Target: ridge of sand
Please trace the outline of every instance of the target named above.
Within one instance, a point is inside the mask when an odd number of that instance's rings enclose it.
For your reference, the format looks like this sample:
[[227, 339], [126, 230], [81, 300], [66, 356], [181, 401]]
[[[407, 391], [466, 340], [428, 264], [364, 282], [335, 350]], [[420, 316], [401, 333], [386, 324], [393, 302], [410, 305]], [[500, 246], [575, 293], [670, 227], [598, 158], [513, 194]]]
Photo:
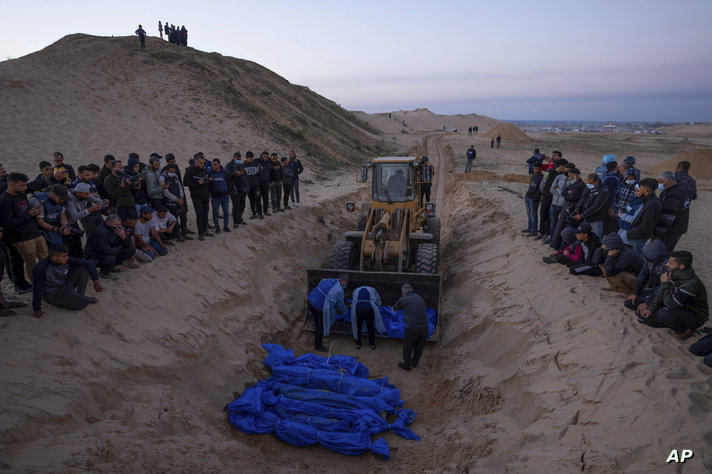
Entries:
[[333, 102], [301, 86], [295, 86], [269, 70], [253, 62], [176, 46], [150, 37], [146, 50], [140, 50], [135, 37], [103, 37], [75, 34], [63, 38], [42, 50], [21, 58], [0, 62], [0, 137], [5, 168], [36, 174], [39, 160], [50, 158], [53, 151], [63, 151], [67, 162], [75, 166], [91, 162], [100, 162], [107, 152], [122, 158], [134, 150], [146, 159], [151, 152], [174, 152], [181, 167], [199, 150], [209, 157], [231, 157], [234, 151], [278, 150], [284, 156], [292, 148], [300, 155], [332, 166], [363, 158], [363, 149], [379, 154], [378, 132]]
[[712, 134], [712, 124], [708, 123], [699, 123], [689, 124], [685, 123], [659, 127], [655, 130], [670, 136], [691, 137], [710, 137]]
[[648, 169], [647, 171], [656, 177], [661, 173], [665, 171], [675, 171], [677, 164], [681, 161], [687, 161], [691, 163], [690, 174], [697, 180], [712, 180], [712, 149], [697, 149], [687, 151]]
[[[391, 112], [391, 118], [388, 117], [389, 113], [375, 113], [371, 114], [359, 111], [352, 112], [356, 117], [383, 132], [393, 134], [407, 132], [417, 132], [442, 131], [445, 126], [445, 131], [452, 132], [454, 128], [458, 128], [458, 133], [466, 133], [469, 126], [478, 126], [481, 134], [484, 129], [488, 129], [498, 124], [497, 120], [483, 115], [473, 114], [444, 115], [435, 113], [426, 108], [419, 108], [414, 110], [400, 110]], [[407, 126], [402, 126], [404, 121]]]
[[503, 140], [532, 140], [529, 136], [516, 126], [507, 122], [499, 122], [497, 125], [481, 134], [483, 137], [494, 138], [501, 134]]

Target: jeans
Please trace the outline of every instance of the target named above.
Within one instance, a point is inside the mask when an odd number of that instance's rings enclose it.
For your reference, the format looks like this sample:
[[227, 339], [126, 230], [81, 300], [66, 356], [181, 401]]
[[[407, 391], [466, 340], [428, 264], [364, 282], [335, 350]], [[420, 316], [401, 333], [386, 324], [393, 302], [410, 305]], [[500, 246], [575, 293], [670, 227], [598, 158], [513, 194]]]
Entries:
[[539, 201], [534, 201], [530, 198], [525, 198], [525, 202], [526, 206], [528, 222], [528, 229], [530, 233], [537, 233], [538, 217], [538, 211]]
[[550, 224], [549, 235], [553, 236], [556, 225], [557, 224], [560, 212], [561, 212], [562, 206], [557, 206], [552, 204], [549, 209], [549, 218]]
[[472, 166], [474, 159], [469, 159], [468, 157], [465, 169], [465, 172], [470, 172], [472, 168]]
[[590, 225], [594, 234], [596, 234], [602, 241], [603, 237], [603, 232], [604, 222], [603, 220], [601, 221], [593, 222], [589, 222]]
[[151, 240], [148, 244], [157, 252], [159, 256], [163, 256], [167, 255], [168, 251], [166, 248], [162, 248], [158, 243], [157, 241]]
[[89, 278], [89, 272], [83, 267], [75, 266], [71, 266], [64, 284], [60, 287], [51, 289], [41, 297], [43, 300], [52, 305], [62, 308], [75, 311], [83, 309], [88, 305], [88, 300], [84, 295]]
[[[299, 203], [300, 201], [299, 184], [299, 179], [300, 178], [296, 177], [292, 179], [292, 186], [290, 192], [291, 200], [293, 204], [296, 203], [294, 202]], [[295, 201], [295, 197], [296, 197], [296, 201]]]
[[232, 201], [232, 205], [233, 211], [232, 210], [233, 220], [233, 224], [236, 225], [240, 224], [243, 219], [243, 215], [246, 205], [246, 192], [239, 192], [236, 194], [229, 195]]
[[270, 190], [272, 213], [280, 209], [281, 202], [282, 198], [282, 182], [270, 182]]
[[209, 198], [192, 198], [193, 203], [196, 216], [196, 222], [198, 230], [198, 234], [201, 235], [205, 234], [207, 232], [208, 224]]
[[212, 214], [213, 222], [216, 228], [216, 229], [220, 229], [219, 218], [218, 219], [220, 209], [222, 209], [223, 217], [224, 227], [228, 227], [229, 223], [229, 205], [230, 199], [229, 195], [227, 195], [217, 198], [211, 198], [212, 208]]

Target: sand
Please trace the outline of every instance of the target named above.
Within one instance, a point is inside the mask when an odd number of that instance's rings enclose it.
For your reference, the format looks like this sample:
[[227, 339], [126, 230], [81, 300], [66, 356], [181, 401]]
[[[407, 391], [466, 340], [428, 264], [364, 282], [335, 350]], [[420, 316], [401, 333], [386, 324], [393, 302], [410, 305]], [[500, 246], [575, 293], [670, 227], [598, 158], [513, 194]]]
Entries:
[[[442, 222], [441, 274], [443, 278], [441, 341], [427, 346], [419, 368], [407, 374], [397, 368], [401, 341], [377, 340], [377, 351], [356, 350], [349, 336], [328, 336], [333, 353], [355, 355], [378, 377], [389, 376], [418, 416], [412, 427], [423, 439], [418, 443], [387, 434], [392, 459], [386, 462], [373, 455], [346, 457], [317, 446], [300, 448], [285, 445], [273, 436], [244, 435], [230, 427], [224, 407], [246, 387], [269, 375], [262, 364], [261, 342], [281, 343], [301, 354], [311, 349], [314, 336], [301, 331], [307, 267], [326, 265], [331, 247], [343, 231], [356, 227], [356, 217], [343, 211], [346, 200], [368, 200], [368, 186], [355, 183], [355, 169], [334, 170], [331, 162], [311, 159], [301, 207], [202, 242], [191, 241], [139, 270], [125, 270], [106, 283], [98, 304], [80, 313], [51, 309], [45, 321], [34, 320], [26, 308], [16, 317], [0, 321], [0, 469], [11, 471], [202, 472], [671, 472], [665, 461], [671, 449], [694, 449], [695, 455], [684, 471], [703, 472], [712, 469], [712, 431], [707, 420], [712, 403], [711, 370], [666, 330], [640, 327], [619, 298], [602, 291], [603, 279], [571, 277], [563, 268], [544, 265], [540, 260], [547, 250], [518, 233], [525, 221], [526, 160], [534, 147], [560, 149], [587, 173], [597, 166], [605, 150], [636, 155], [640, 168], [647, 170], [686, 151], [706, 147], [709, 137], [684, 141], [663, 136], [533, 135], [528, 142], [504, 141], [501, 149], [490, 149], [488, 138], [430, 131], [402, 133], [394, 129], [379, 137], [403, 153], [427, 154], [437, 169], [435, 197]], [[3, 146], [12, 151], [32, 142], [39, 123], [48, 124], [47, 137], [71, 134], [71, 143], [87, 139], [97, 151], [122, 146], [99, 119], [83, 118], [81, 134], [64, 121], [43, 121], [59, 109], [30, 106], [23, 127], [1, 128]], [[693, 251], [697, 271], [708, 286], [712, 278], [709, 234], [712, 198], [709, 182], [699, 179], [699, 199], [692, 204], [690, 229], [678, 246]], [[163, 141], [159, 126], [148, 123], [137, 138], [149, 150], [175, 141], [217, 143], [225, 132], [223, 128], [194, 130], [176, 126]], [[30, 169], [39, 158], [8, 154], [5, 169]], [[71, 116], [105, 95], [95, 89], [76, 107], [69, 102], [60, 113]], [[473, 142], [478, 150], [473, 173], [464, 176], [464, 152]], [[277, 145], [279, 138], [271, 130], [256, 142]], [[211, 107], [195, 103], [196, 115], [207, 114]], [[82, 164], [67, 153], [69, 164]]]
[[483, 133], [482, 136], [489, 138], [501, 136], [503, 140], [532, 140], [529, 136], [516, 126], [510, 123], [502, 122], [491, 129]]
[[690, 174], [697, 180], [712, 180], [712, 149], [700, 149], [698, 150], [692, 150], [685, 152], [648, 169], [648, 172], [654, 175], [658, 175], [665, 171], [675, 171], [678, 163], [682, 161], [686, 161], [690, 162]]

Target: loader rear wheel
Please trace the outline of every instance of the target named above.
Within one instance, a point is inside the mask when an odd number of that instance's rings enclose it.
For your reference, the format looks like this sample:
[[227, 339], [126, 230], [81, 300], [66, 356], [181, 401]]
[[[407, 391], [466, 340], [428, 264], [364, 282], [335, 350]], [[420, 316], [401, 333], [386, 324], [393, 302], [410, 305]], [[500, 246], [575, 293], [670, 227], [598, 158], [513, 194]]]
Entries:
[[424, 232], [429, 233], [433, 235], [433, 243], [434, 243], [439, 245], [440, 241], [440, 233], [441, 225], [439, 217], [430, 217], [425, 220], [424, 225]]
[[330, 259], [330, 268], [335, 269], [348, 270], [354, 267], [358, 264], [359, 258], [358, 249], [354, 243], [346, 241], [340, 241], [335, 243], [334, 247], [333, 247]]
[[438, 244], [432, 243], [423, 243], [418, 246], [416, 255], [415, 270], [416, 273], [421, 273], [436, 274], [438, 270], [439, 256], [439, 248]]

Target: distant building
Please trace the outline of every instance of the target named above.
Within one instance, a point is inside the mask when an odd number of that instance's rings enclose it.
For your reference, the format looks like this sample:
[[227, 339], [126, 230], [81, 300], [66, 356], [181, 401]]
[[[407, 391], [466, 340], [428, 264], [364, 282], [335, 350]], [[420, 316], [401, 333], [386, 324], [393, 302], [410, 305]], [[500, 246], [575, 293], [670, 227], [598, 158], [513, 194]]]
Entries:
[[609, 123], [605, 123], [603, 126], [604, 131], [615, 131], [616, 129], [616, 125], [612, 122], [607, 122]]

